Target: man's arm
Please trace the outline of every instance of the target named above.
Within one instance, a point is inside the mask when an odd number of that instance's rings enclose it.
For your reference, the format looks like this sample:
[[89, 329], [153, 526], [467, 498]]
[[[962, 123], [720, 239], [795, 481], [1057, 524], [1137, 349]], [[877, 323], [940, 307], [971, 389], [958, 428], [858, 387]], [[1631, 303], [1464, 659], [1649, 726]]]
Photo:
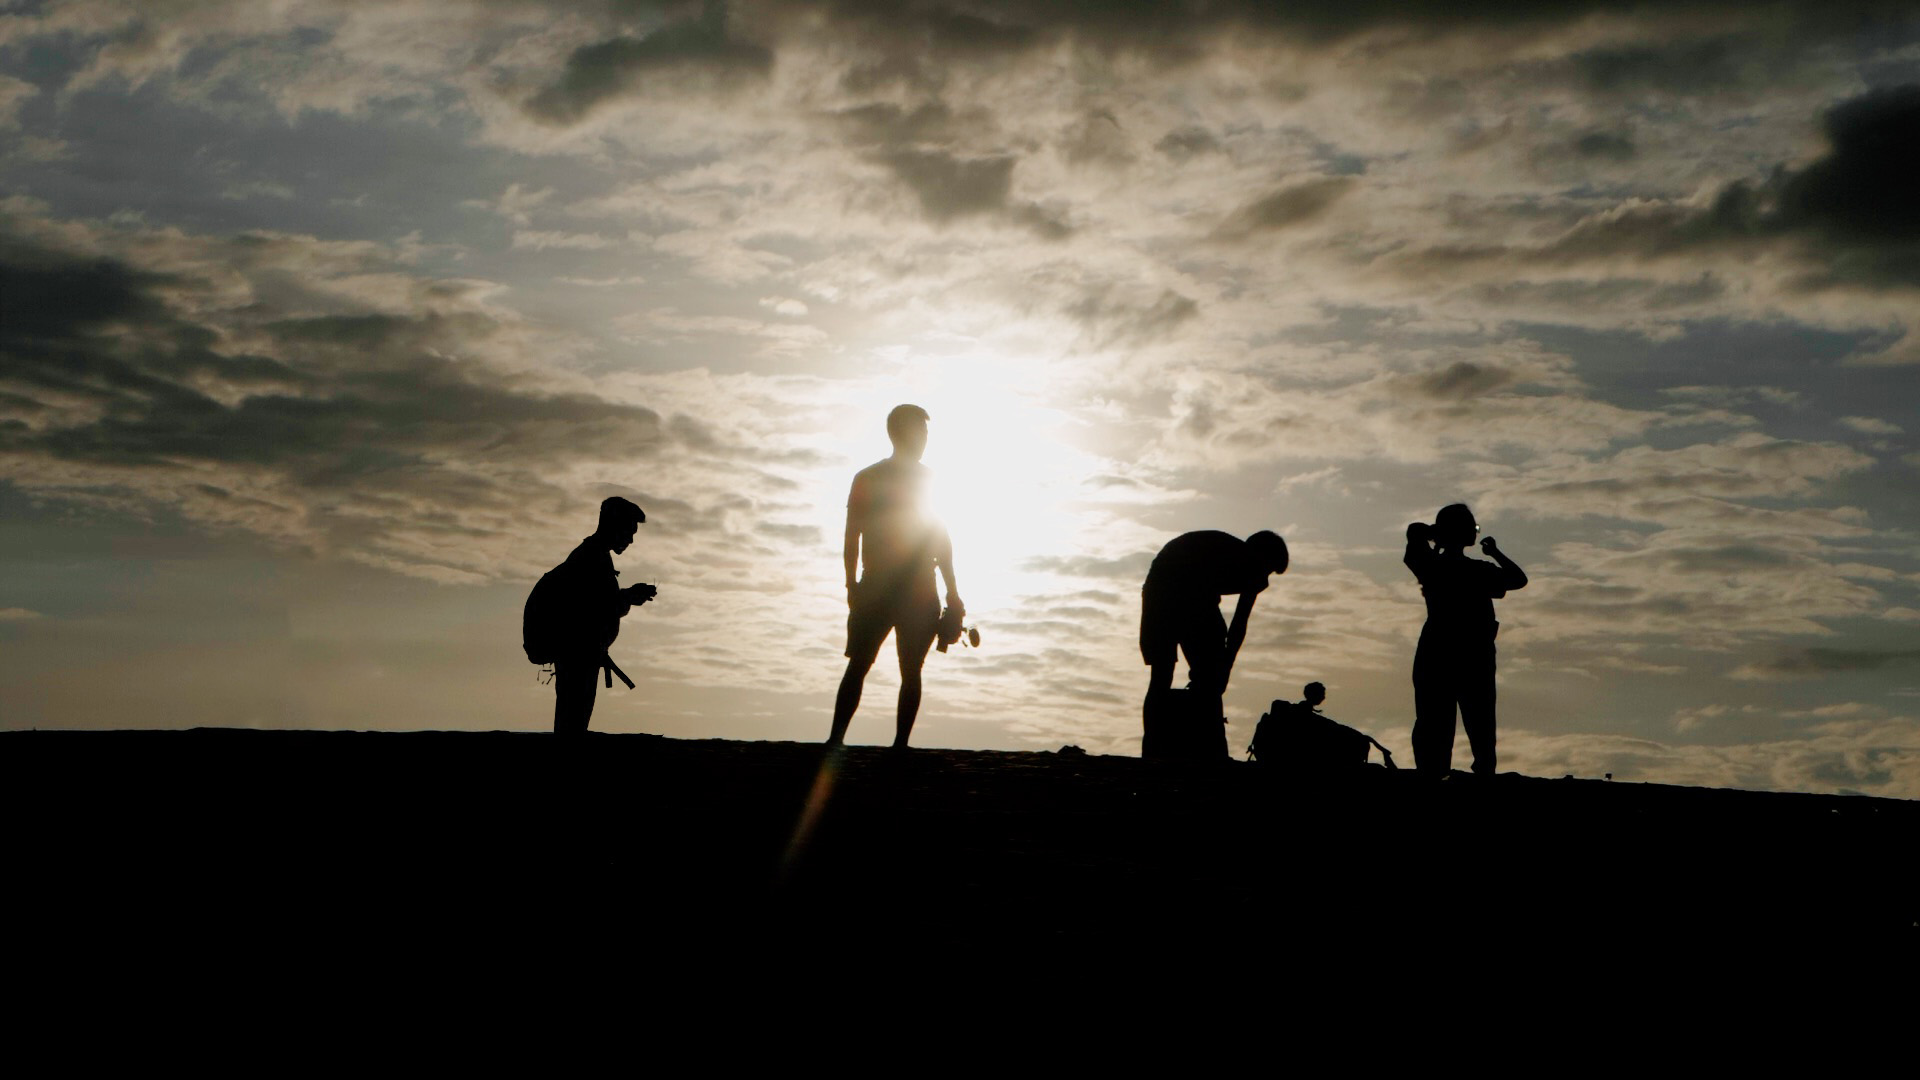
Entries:
[[1524, 588], [1528, 582], [1527, 576], [1521, 568], [1501, 551], [1492, 537], [1485, 537], [1481, 543], [1482, 551], [1494, 559], [1503, 571], [1503, 588], [1508, 591]]
[[845, 582], [850, 605], [853, 598], [853, 591], [857, 581], [861, 539], [864, 528], [864, 511], [861, 488], [857, 478], [849, 494], [843, 543], [843, 558]]
[[947, 606], [964, 612], [964, 605], [958, 597], [951, 536], [945, 527], [941, 526], [935, 539], [935, 558], [945, 586]]
[[1254, 607], [1259, 590], [1249, 590], [1239, 596], [1226, 638], [1226, 660], [1225, 669], [1222, 674], [1222, 685], [1219, 689], [1224, 694], [1226, 679], [1230, 672], [1245, 638], [1251, 613]]

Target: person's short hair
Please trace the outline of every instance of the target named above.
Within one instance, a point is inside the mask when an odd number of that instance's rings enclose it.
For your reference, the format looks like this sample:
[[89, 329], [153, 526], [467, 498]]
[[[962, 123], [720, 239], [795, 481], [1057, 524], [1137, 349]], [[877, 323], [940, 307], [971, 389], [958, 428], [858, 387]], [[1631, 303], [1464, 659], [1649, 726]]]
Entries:
[[1315, 681], [1307, 684], [1303, 688], [1303, 698], [1310, 703], [1315, 703], [1326, 699], [1326, 689], [1322, 683]]
[[930, 416], [923, 408], [912, 404], [901, 404], [889, 412], [886, 421], [886, 428], [890, 439], [897, 442], [909, 423], [918, 423], [924, 425], [930, 421]]
[[1250, 549], [1263, 566], [1273, 573], [1284, 573], [1288, 566], [1290, 557], [1287, 546], [1283, 538], [1273, 531], [1263, 530], [1249, 536], [1246, 541]]
[[603, 531], [613, 527], [623, 527], [629, 524], [645, 523], [646, 519], [644, 512], [638, 505], [622, 497], [614, 496], [606, 498], [599, 506], [598, 529]]
[[1444, 531], [1454, 528], [1470, 527], [1473, 522], [1473, 516], [1468, 506], [1462, 502], [1444, 506], [1435, 517], [1435, 526]]

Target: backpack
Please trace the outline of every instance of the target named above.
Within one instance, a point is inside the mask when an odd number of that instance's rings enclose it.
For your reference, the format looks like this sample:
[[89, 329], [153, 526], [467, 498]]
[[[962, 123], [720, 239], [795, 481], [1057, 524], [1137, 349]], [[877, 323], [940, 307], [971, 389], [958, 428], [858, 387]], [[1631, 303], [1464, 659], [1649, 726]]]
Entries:
[[1185, 687], [1148, 695], [1144, 709], [1144, 729], [1141, 756], [1147, 759], [1201, 761], [1221, 761], [1229, 758], [1221, 699]]
[[610, 637], [604, 642], [582, 643], [582, 613], [575, 583], [570, 579], [574, 571], [564, 562], [544, 574], [529, 593], [523, 609], [523, 648], [530, 663], [545, 666], [568, 654], [604, 650], [618, 634], [619, 622], [613, 622]]
[[530, 663], [543, 666], [554, 662], [561, 651], [564, 629], [563, 622], [566, 608], [562, 570], [565, 564], [544, 574], [529, 593], [523, 609], [523, 648]]
[[[1282, 767], [1299, 772], [1329, 772], [1349, 769], [1367, 762], [1374, 740], [1365, 734], [1320, 714], [1305, 704], [1276, 699], [1260, 720], [1249, 748], [1249, 756], [1263, 764]], [[1387, 767], [1394, 768], [1391, 757], [1382, 749]]]

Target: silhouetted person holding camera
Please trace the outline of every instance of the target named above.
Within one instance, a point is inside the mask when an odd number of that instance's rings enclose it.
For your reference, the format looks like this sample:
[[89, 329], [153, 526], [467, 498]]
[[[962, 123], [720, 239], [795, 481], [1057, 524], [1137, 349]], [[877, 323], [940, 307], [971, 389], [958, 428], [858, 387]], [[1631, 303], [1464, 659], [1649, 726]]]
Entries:
[[1404, 560], [1421, 584], [1427, 612], [1413, 667], [1416, 718], [1412, 736], [1417, 769], [1431, 775], [1444, 775], [1450, 770], [1457, 709], [1472, 749], [1474, 774], [1492, 776], [1496, 769], [1495, 680], [1495, 639], [1498, 627], [1492, 601], [1527, 585], [1527, 575], [1499, 549], [1491, 536], [1478, 542], [1494, 563], [1468, 558], [1464, 552], [1474, 544], [1480, 530], [1466, 504], [1453, 504], [1442, 508], [1433, 524], [1410, 523]]
[[540, 636], [543, 655], [551, 655], [556, 696], [553, 730], [558, 734], [585, 734], [595, 702], [597, 680], [605, 669], [609, 688], [615, 673], [631, 688], [632, 683], [613, 663], [607, 650], [618, 635], [620, 621], [632, 608], [652, 600], [658, 592], [652, 584], [638, 583], [622, 589], [610, 555], [626, 551], [646, 517], [640, 507], [625, 498], [611, 497], [601, 502], [597, 530], [572, 550], [567, 559], [542, 579], [529, 603], [528, 656], [535, 658], [534, 636]]
[[841, 744], [861, 698], [864, 681], [889, 633], [894, 635], [901, 675], [893, 748], [906, 748], [922, 694], [921, 669], [938, 632], [942, 611], [934, 579], [935, 569], [944, 581], [947, 606], [962, 617], [965, 609], [958, 596], [950, 537], [927, 506], [930, 472], [920, 462], [928, 440], [929, 414], [918, 406], [907, 404], [893, 408], [886, 420], [893, 455], [856, 473], [848, 499], [843, 554], [849, 611], [846, 655], [848, 663], [837, 694], [829, 745]]
[[[1188, 532], [1166, 543], [1152, 562], [1142, 592], [1140, 648], [1143, 661], [1151, 670], [1145, 709], [1150, 719], [1169, 697], [1178, 653], [1186, 655], [1189, 676], [1188, 685], [1196, 707], [1202, 705], [1223, 717], [1220, 705], [1258, 595], [1267, 588], [1269, 576], [1285, 572], [1290, 557], [1284, 540], [1272, 531], [1258, 531], [1243, 541], [1223, 531]], [[1227, 594], [1239, 597], [1230, 626], [1222, 617], [1218, 604]]]

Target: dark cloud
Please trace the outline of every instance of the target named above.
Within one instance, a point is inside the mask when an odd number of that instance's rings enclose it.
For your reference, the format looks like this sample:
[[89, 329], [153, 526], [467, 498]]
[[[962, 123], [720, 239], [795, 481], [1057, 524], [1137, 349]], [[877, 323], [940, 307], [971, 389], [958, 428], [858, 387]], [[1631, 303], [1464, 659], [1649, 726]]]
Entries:
[[545, 123], [563, 125], [578, 122], [600, 104], [633, 89], [647, 74], [661, 72], [718, 87], [765, 75], [771, 68], [774, 55], [768, 48], [730, 36], [725, 3], [707, 3], [698, 16], [666, 26], [644, 37], [620, 36], [573, 50], [558, 80], [529, 99], [525, 106], [528, 114]]
[[954, 110], [936, 99], [908, 108], [890, 103], [872, 103], [836, 111], [829, 116], [835, 130], [849, 145], [867, 152], [870, 159], [885, 167], [911, 191], [927, 219], [941, 224], [972, 216], [999, 216], [1034, 229], [1048, 239], [1058, 238], [1069, 231], [1057, 215], [1033, 204], [1011, 202], [1012, 173], [1019, 159], [1010, 153], [970, 153], [957, 148], [968, 145], [992, 145], [998, 137], [992, 114], [983, 109]]
[[1882, 786], [1892, 781], [1894, 775], [1891, 769], [1884, 766], [1899, 756], [1899, 749], [1867, 749], [1851, 755], [1835, 755], [1816, 762], [1807, 771], [1811, 779], [1840, 790], [1845, 793], [1859, 789]]
[[1678, 549], [1661, 553], [1662, 559], [1676, 569], [1686, 572], [1720, 575], [1743, 572], [1768, 571], [1803, 565], [1818, 565], [1817, 561], [1775, 549], [1746, 544], [1731, 544], [1708, 548]]
[[882, 160], [916, 196], [926, 216], [931, 220], [944, 223], [961, 217], [1001, 210], [1006, 206], [1011, 185], [1011, 174], [1017, 159], [1010, 155], [964, 158], [937, 151], [901, 150], [886, 155]]
[[1475, 300], [1508, 308], [1576, 312], [1630, 305], [1646, 311], [1665, 311], [1702, 304], [1721, 298], [1728, 292], [1724, 278], [1704, 270], [1695, 280], [1684, 282], [1666, 282], [1645, 278], [1622, 277], [1588, 280], [1515, 281], [1477, 284], [1466, 292]]
[[933, 101], [908, 109], [889, 103], [874, 103], [841, 110], [832, 115], [850, 142], [858, 146], [910, 147], [916, 145], [947, 143], [957, 134], [957, 126], [954, 112], [942, 102]]
[[[1920, 241], [1920, 197], [1915, 196], [1920, 180], [1920, 83], [1878, 90], [1833, 107], [1826, 113], [1824, 126], [1832, 152], [1781, 183], [1775, 214], [1778, 228], [1816, 230], [1838, 240], [1858, 242]], [[1920, 271], [1920, 263], [1909, 262], [1908, 271]], [[1920, 272], [1910, 279], [1920, 284]]]
[[[1437, 32], [1493, 27], [1508, 31], [1576, 23], [1597, 14], [1642, 13], [1644, 6], [1622, 0], [1481, 0], [1469, 4], [1439, 0], [1360, 0], [1338, 4], [1273, 3], [1268, 0], [1066, 0], [1042, 5], [1010, 0], [839, 0], [824, 7], [837, 30], [901, 50], [975, 60], [1045, 48], [1067, 39], [1086, 47], [1133, 53], [1171, 63], [1190, 61], [1206, 43], [1227, 35], [1269, 35], [1304, 43], [1324, 43], [1379, 29]], [[1662, 8], [1678, 17], [1714, 16], [1720, 26], [1743, 15], [1786, 37], [1833, 37], [1858, 32], [1862, 17], [1892, 21], [1912, 18], [1899, 3], [1886, 0], [1804, 0], [1754, 13], [1751, 5], [1723, 0], [1695, 0]], [[1707, 79], [1716, 68], [1737, 62], [1741, 40], [1722, 31], [1686, 58], [1646, 55], [1628, 46], [1592, 51], [1584, 67], [1594, 85], [1613, 87], [1643, 83], [1680, 84], [1690, 76]], [[795, 4], [799, 11], [818, 11], [813, 4]]]
[[1620, 161], [1629, 160], [1636, 156], [1636, 148], [1629, 135], [1613, 132], [1595, 131], [1583, 134], [1574, 141], [1573, 147], [1576, 153], [1584, 157]]
[[164, 307], [152, 298], [150, 290], [169, 281], [166, 276], [137, 271], [123, 264], [107, 259], [88, 259], [27, 244], [11, 237], [0, 236], [0, 331], [22, 342], [40, 339], [61, 340], [120, 321], [143, 321], [164, 318]]
[[1920, 200], [1914, 196], [1916, 176], [1920, 176], [1920, 84], [1880, 89], [1828, 109], [1823, 120], [1831, 151], [1800, 171], [1782, 169], [1762, 185], [1733, 184], [1722, 192], [1706, 215], [1676, 223], [1673, 237], [1687, 240], [1720, 241], [1783, 237], [1803, 243], [1818, 262], [1798, 283], [1808, 289], [1850, 285], [1877, 289], [1920, 287]]
[[914, 194], [925, 218], [938, 224], [947, 224], [962, 218], [993, 216], [1029, 229], [1044, 240], [1059, 240], [1071, 234], [1071, 227], [1052, 209], [1033, 203], [1010, 200], [1012, 172], [1017, 160], [1013, 155], [961, 156], [939, 150], [903, 149], [883, 154], [879, 159]]
[[1003, 21], [937, 6], [925, 15], [929, 44], [936, 51], [954, 53], [963, 57], [1024, 50], [1036, 44], [1041, 33], [1033, 27], [1014, 21]]
[[1459, 361], [1444, 368], [1416, 378], [1412, 384], [1420, 394], [1437, 399], [1462, 400], [1493, 392], [1514, 384], [1520, 380], [1512, 371], [1498, 366]]
[[1194, 299], [1165, 288], [1151, 299], [1118, 295], [1113, 290], [1103, 289], [1089, 293], [1068, 307], [1067, 313], [1086, 328], [1093, 345], [1098, 348], [1125, 343], [1139, 344], [1163, 338], [1199, 314], [1199, 305]]
[[1078, 165], [1091, 164], [1123, 165], [1133, 160], [1134, 156], [1128, 137], [1113, 113], [1104, 109], [1098, 109], [1090, 112], [1068, 127], [1062, 134], [1059, 145], [1068, 162]]
[[[308, 316], [235, 325], [209, 323], [170, 304], [167, 297], [212, 291], [211, 284], [186, 273], [152, 274], [118, 259], [77, 254], [0, 232], [0, 368], [10, 385], [7, 403], [0, 403], [0, 451], [21, 483], [60, 495], [112, 490], [120, 497], [201, 504], [203, 518], [265, 529], [263, 516], [300, 520], [308, 538], [360, 549], [379, 548], [401, 534], [470, 537], [540, 508], [571, 506], [572, 500], [551, 479], [578, 461], [646, 460], [674, 442], [655, 411], [586, 394], [551, 392], [472, 357], [497, 343], [510, 329], [478, 312]], [[239, 314], [259, 320], [258, 304]]]
[[1219, 229], [1217, 235], [1229, 238], [1245, 237], [1256, 233], [1286, 228], [1308, 222], [1318, 217], [1353, 189], [1358, 181], [1346, 175], [1314, 178], [1289, 184], [1235, 211]]
[[[1920, 288], [1920, 200], [1913, 195], [1915, 177], [1920, 175], [1920, 84], [1883, 88], [1830, 108], [1823, 118], [1830, 151], [1801, 170], [1778, 167], [1765, 181], [1729, 183], [1704, 209], [1670, 203], [1633, 205], [1583, 221], [1543, 248], [1517, 250], [1492, 246], [1427, 249], [1407, 261], [1433, 272], [1444, 272], [1447, 266], [1513, 258], [1526, 262], [1566, 265], [1617, 257], [1659, 258], [1690, 257], [1714, 248], [1734, 253], [1756, 243], [1788, 244], [1800, 252], [1809, 267], [1795, 283], [1803, 291], [1846, 286], [1874, 289]], [[1719, 287], [1703, 276], [1699, 287]]]
[[1204, 154], [1221, 152], [1224, 146], [1212, 132], [1200, 127], [1188, 126], [1168, 132], [1154, 144], [1155, 150], [1176, 161], [1184, 161]]
[[1698, 94], [1739, 82], [1755, 59], [1755, 42], [1728, 34], [1701, 40], [1605, 47], [1578, 53], [1571, 60], [1590, 90], [1608, 94], [1640, 93], [1650, 91], [1680, 95]]
[[1888, 667], [1920, 661], [1920, 649], [1894, 650], [1855, 650], [1811, 647], [1737, 669], [1735, 678], [1774, 679], [1812, 677], [1851, 672], [1874, 671]]

